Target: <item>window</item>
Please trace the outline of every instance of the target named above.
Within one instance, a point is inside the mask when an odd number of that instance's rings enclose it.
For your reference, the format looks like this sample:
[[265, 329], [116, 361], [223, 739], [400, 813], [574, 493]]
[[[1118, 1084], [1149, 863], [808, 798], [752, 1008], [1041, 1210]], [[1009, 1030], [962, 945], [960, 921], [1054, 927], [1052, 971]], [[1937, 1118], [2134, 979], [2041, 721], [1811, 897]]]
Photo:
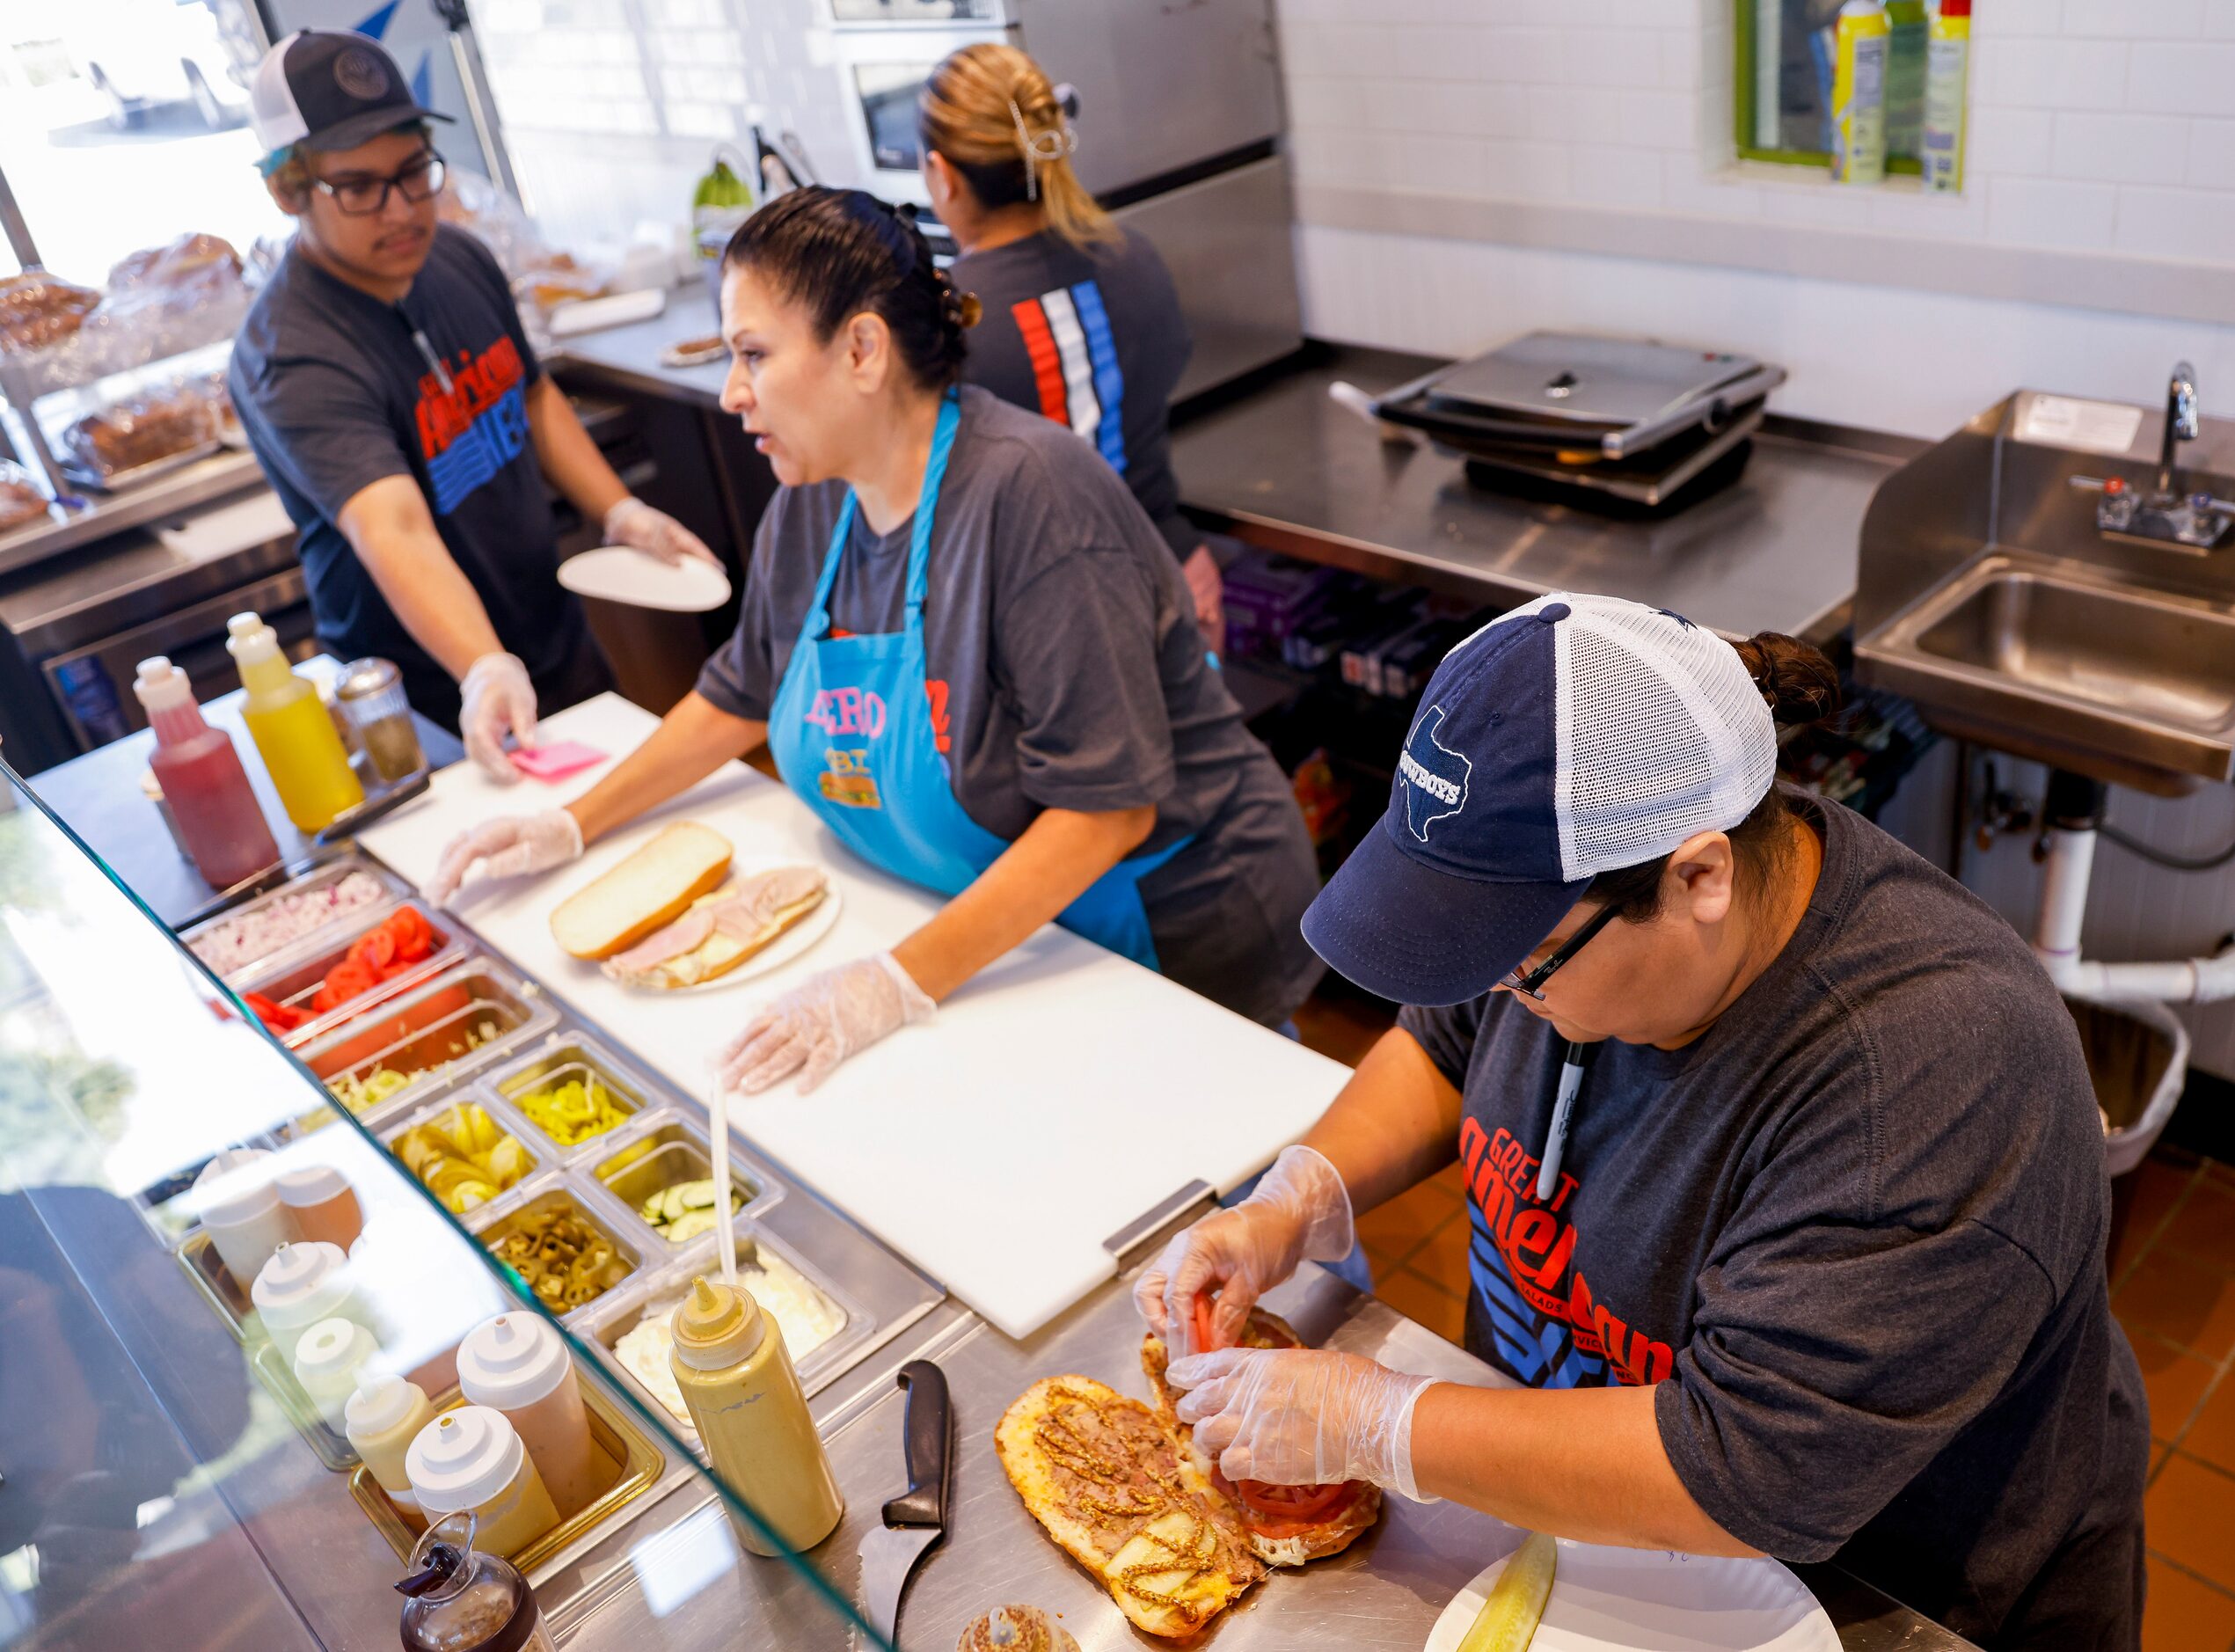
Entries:
[[242, 251], [284, 224], [253, 169], [259, 152], [247, 127], [247, 82], [257, 60], [258, 40], [242, 23], [238, 0], [69, 0], [66, 5], [0, 7], [0, 167], [41, 262], [64, 277], [98, 286], [118, 259], [186, 231], [216, 233]]
[[[1829, 168], [1835, 147], [1833, 94], [1840, 0], [1732, 0], [1735, 11], [1736, 72], [1735, 77], [1736, 151], [1742, 159]], [[1887, 30], [1883, 69], [1886, 172], [1917, 176], [1925, 150], [1928, 40], [1936, 0], [1883, 0]]]

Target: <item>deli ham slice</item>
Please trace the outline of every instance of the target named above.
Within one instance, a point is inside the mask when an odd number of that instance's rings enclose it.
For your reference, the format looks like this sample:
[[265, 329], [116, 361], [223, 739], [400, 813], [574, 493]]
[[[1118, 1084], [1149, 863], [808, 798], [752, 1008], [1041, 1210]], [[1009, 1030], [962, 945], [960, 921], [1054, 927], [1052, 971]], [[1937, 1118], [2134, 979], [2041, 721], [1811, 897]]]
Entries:
[[625, 985], [648, 990], [673, 990], [696, 985], [725, 975], [763, 950], [823, 901], [829, 885], [822, 869], [810, 865], [792, 865], [754, 874], [700, 897], [680, 917], [604, 962], [604, 974]]
[[610, 963], [621, 971], [642, 971], [684, 954], [702, 945], [717, 925], [714, 912], [704, 907], [694, 907], [675, 922], [656, 932], [640, 942], [616, 955]]

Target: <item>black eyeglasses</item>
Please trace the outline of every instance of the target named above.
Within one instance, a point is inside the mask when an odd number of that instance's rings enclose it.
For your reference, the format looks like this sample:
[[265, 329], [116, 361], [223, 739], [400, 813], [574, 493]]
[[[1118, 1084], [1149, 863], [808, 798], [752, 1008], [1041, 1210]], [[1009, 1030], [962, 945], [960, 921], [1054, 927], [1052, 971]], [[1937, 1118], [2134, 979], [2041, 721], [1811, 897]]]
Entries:
[[338, 183], [313, 178], [313, 185], [332, 199], [338, 210], [347, 216], [373, 216], [384, 209], [391, 188], [400, 191], [406, 201], [418, 205], [441, 192], [446, 178], [446, 164], [440, 154], [429, 151], [391, 177], [349, 176]]
[[1545, 1001], [1541, 987], [1580, 951], [1583, 946], [1617, 915], [1618, 906], [1611, 902], [1601, 908], [1543, 963], [1524, 972], [1517, 968], [1498, 984], [1499, 989], [1523, 995], [1540, 1002]]

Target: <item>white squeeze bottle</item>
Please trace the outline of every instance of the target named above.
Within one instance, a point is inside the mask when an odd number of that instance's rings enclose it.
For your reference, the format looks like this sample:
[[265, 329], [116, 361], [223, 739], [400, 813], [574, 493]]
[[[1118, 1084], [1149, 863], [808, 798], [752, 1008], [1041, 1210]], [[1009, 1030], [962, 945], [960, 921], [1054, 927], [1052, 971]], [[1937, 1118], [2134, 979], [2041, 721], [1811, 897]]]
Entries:
[[529, 1312], [501, 1313], [477, 1327], [461, 1341], [456, 1360], [460, 1390], [470, 1405], [500, 1412], [517, 1434], [562, 1518], [578, 1513], [613, 1480], [616, 1468], [594, 1444], [572, 1356], [554, 1327]]

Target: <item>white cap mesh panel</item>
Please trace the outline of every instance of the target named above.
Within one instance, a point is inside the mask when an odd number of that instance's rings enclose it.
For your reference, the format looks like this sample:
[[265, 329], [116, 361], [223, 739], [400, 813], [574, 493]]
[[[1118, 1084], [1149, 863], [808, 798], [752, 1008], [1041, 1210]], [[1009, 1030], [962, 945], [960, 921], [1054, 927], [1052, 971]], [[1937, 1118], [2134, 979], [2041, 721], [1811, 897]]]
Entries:
[[1555, 797], [1565, 874], [1572, 880], [1654, 859], [1701, 830], [1730, 829], [1743, 820], [1773, 782], [1776, 754], [1775, 724], [1732, 646], [1712, 632], [1633, 603], [1590, 595], [1556, 594], [1528, 606], [1530, 613], [1548, 602], [1565, 602], [1572, 612], [1556, 632], [1558, 757]]
[[300, 31], [281, 40], [266, 55], [253, 77], [250, 90], [251, 122], [253, 134], [267, 156], [303, 139], [309, 129], [286, 79], [285, 61], [289, 49], [300, 36]]

